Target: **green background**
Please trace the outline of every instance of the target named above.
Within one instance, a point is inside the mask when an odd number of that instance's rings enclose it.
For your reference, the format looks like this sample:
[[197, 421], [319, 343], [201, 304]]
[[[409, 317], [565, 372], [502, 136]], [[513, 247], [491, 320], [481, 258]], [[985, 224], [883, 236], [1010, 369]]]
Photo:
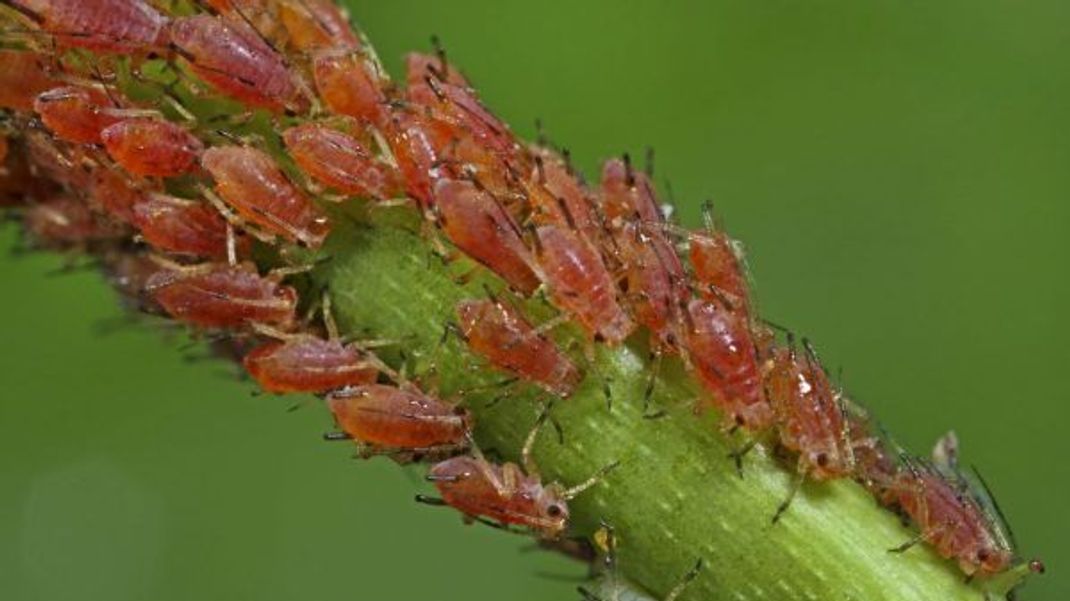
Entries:
[[[982, 466], [1027, 554], [1045, 558], [1050, 574], [1029, 584], [1024, 599], [1066, 599], [1070, 594], [1065, 562], [1070, 556], [1068, 406], [1070, 209], [1070, 5], [1063, 0], [820, 1], [458, 0], [353, 1], [354, 12], [395, 74], [406, 49], [426, 48], [430, 33], [438, 33], [492, 105], [525, 136], [538, 115], [591, 175], [601, 157], [656, 146], [660, 182], [670, 178], [685, 223], [696, 224], [699, 200], [712, 197], [731, 232], [746, 242], [763, 314], [815, 339], [829, 366], [843, 366], [846, 383], [907, 446], [921, 453], [949, 427], [958, 430], [967, 461]], [[527, 553], [529, 541], [485, 528], [463, 528], [454, 513], [413, 504], [419, 477], [382, 461], [351, 462], [346, 448], [319, 441], [330, 419], [312, 404], [288, 413], [292, 399], [253, 397], [230, 365], [185, 360], [196, 349], [180, 351], [184, 336], [157, 323], [123, 324], [113, 296], [93, 273], [54, 274], [63, 262], [53, 255], [1, 256], [3, 331], [0, 358], [0, 598], [16, 600], [447, 599], [570, 599], [584, 567], [547, 554]], [[16, 243], [13, 227], [0, 234], [3, 248]]]

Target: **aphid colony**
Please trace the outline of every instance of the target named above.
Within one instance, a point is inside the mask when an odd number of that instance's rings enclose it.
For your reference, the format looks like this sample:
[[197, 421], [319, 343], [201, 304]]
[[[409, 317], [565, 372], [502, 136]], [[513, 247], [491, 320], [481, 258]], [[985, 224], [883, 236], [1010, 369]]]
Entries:
[[[802, 480], [855, 479], [915, 526], [922, 539], [970, 576], [1003, 573], [1018, 560], [999, 516], [949, 461], [939, 465], [907, 457], [880, 436], [877, 425], [832, 382], [808, 341], [779, 340], [776, 330], [756, 316], [740, 249], [706, 210], [706, 229], [690, 232], [666, 221], [649, 173], [635, 168], [627, 156], [606, 162], [598, 187], [587, 187], [563, 152], [522, 142], [485, 106], [443, 51], [408, 56], [405, 87], [391, 82], [371, 50], [330, 0], [1, 0], [0, 12], [7, 48], [0, 51], [1, 159], [0, 202], [17, 205], [30, 241], [44, 248], [90, 250], [102, 258], [118, 287], [139, 297], [139, 306], [195, 328], [258, 342], [243, 358], [244, 367], [265, 392], [321, 394], [342, 431], [366, 455], [386, 454], [401, 460], [436, 459], [429, 476], [447, 504], [473, 518], [523, 526], [550, 538], [567, 530], [568, 500], [598, 479], [570, 488], [542, 483], [528, 454], [537, 426], [525, 447], [523, 466], [488, 462], [471, 442], [472, 418], [464, 407], [420, 389], [375, 356], [374, 344], [342, 338], [330, 315], [329, 295], [310, 294], [297, 277], [314, 266], [286, 266], [264, 274], [253, 261], [254, 249], [267, 249], [285, 260], [295, 245], [316, 251], [331, 233], [331, 202], [411, 203], [421, 213], [436, 247], [450, 246], [499, 277], [507, 290], [456, 305], [456, 333], [490, 367], [566, 400], [583, 380], [593, 344], [620, 345], [644, 328], [656, 366], [667, 356], [678, 357], [705, 389], [705, 402], [723, 415], [723, 429], [740, 440], [737, 462], [758, 442], [777, 445], [795, 457], [797, 484], [772, 519], [780, 518]], [[564, 321], [576, 325], [587, 340], [585, 358], [559, 347], [548, 331]], [[525, 298], [544, 298], [560, 315], [553, 323], [536, 324], [519, 308]], [[241, 108], [221, 117], [192, 110], [205, 99], [234, 101]]]

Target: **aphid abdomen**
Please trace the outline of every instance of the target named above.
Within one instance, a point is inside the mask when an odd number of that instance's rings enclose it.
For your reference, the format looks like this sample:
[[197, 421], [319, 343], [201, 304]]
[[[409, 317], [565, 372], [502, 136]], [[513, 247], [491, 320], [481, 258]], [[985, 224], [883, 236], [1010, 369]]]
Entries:
[[136, 206], [148, 200], [150, 191], [142, 188], [150, 188], [151, 184], [144, 182], [135, 182], [122, 172], [103, 166], [93, 170], [88, 196], [94, 207], [121, 223], [128, 224], [133, 223], [134, 210]]
[[49, 76], [44, 67], [45, 57], [33, 52], [4, 49], [0, 49], [0, 108], [12, 109], [25, 112], [33, 111], [34, 102], [38, 95], [57, 86], [56, 82]]
[[102, 130], [100, 137], [109, 155], [126, 170], [135, 175], [153, 177], [174, 177], [187, 173], [195, 167], [200, 154], [204, 148], [203, 143], [189, 131], [171, 122], [160, 119], [139, 118], [123, 120]]
[[403, 451], [465, 446], [470, 426], [470, 420], [466, 412], [410, 387], [404, 388], [378, 384], [369, 384], [335, 391], [327, 396], [327, 403], [341, 429], [358, 442], [375, 447]]
[[552, 225], [545, 225], [537, 228], [536, 234], [540, 250], [538, 258], [555, 303], [563, 310], [573, 315], [593, 338], [603, 340], [610, 344], [620, 343], [634, 330], [635, 324], [617, 301], [617, 290], [601, 256], [589, 241], [569, 229]]
[[378, 375], [378, 370], [368, 364], [357, 350], [338, 341], [326, 340], [314, 337], [306, 337], [284, 342], [278, 341], [268, 342], [256, 348], [244, 357], [243, 364], [249, 373], [265, 391], [278, 394], [296, 392], [323, 393], [338, 389], [374, 383]]
[[726, 421], [733, 426], [742, 426], [754, 431], [761, 431], [772, 425], [774, 420], [773, 410], [763, 395], [761, 374], [754, 349], [746, 323], [717, 303], [694, 299], [687, 305], [686, 326], [686, 348], [689, 359], [708, 391], [712, 393], [715, 404], [725, 412]]
[[612, 228], [617, 229], [624, 223], [637, 219], [648, 224], [660, 223], [662, 219], [652, 184], [645, 173], [634, 171], [628, 163], [619, 159], [613, 159], [606, 162], [603, 168], [600, 200], [606, 217]]
[[[227, 224], [217, 211], [205, 203], [159, 195], [155, 195], [147, 201], [133, 207], [133, 224], [139, 229], [144, 240], [158, 251], [219, 260], [227, 258]], [[248, 252], [248, 240], [240, 237], [236, 249], [240, 256]]]
[[177, 18], [170, 26], [171, 42], [188, 62], [193, 72], [224, 94], [251, 105], [278, 111], [288, 109], [300, 112], [307, 106], [283, 58], [254, 30], [242, 20], [205, 15]]
[[39, 95], [34, 102], [34, 108], [47, 128], [62, 140], [78, 144], [99, 144], [101, 140], [101, 132], [107, 127], [123, 120], [123, 116], [114, 112], [109, 106], [111, 101], [104, 93], [88, 88], [68, 86], [49, 90]]
[[704, 298], [725, 301], [730, 304], [732, 309], [740, 312], [745, 315], [749, 315], [749, 289], [743, 267], [730, 238], [721, 231], [705, 234], [696, 234], [691, 237], [689, 254], [691, 263], [694, 269], [699, 291]]
[[359, 38], [338, 6], [331, 0], [282, 0], [279, 4], [279, 19], [288, 36], [288, 44], [295, 50], [305, 52], [321, 48], [359, 48], [361, 44]]
[[150, 278], [145, 289], [165, 311], [175, 319], [195, 326], [207, 328], [239, 328], [253, 322], [288, 330], [296, 321], [297, 293], [295, 289], [260, 276], [254, 264], [244, 263], [239, 265], [213, 264], [191, 268], [189, 273], [169, 270], [161, 271]]
[[330, 231], [328, 219], [319, 207], [290, 181], [270, 156], [262, 151], [247, 147], [230, 146], [210, 148], [203, 153], [201, 164], [214, 178], [218, 194], [245, 219], [262, 229], [292, 242], [299, 242], [311, 248], [319, 248]]
[[398, 111], [388, 126], [389, 143], [405, 182], [406, 192], [425, 210], [433, 204], [433, 181], [443, 174], [442, 167], [439, 163], [441, 153], [448, 148], [454, 139], [451, 131], [447, 125], [438, 120], [409, 111]]
[[529, 295], [539, 286], [539, 279], [533, 268], [534, 260], [522, 238], [518, 227], [493, 196], [470, 182], [457, 180], [440, 180], [434, 187], [434, 202], [439, 212], [439, 222], [448, 238], [470, 257], [486, 266], [522, 294]]
[[682, 266], [672, 248], [659, 236], [648, 236], [639, 226], [628, 224], [618, 237], [618, 247], [626, 276], [629, 303], [637, 321], [646, 327], [654, 334], [656, 342], [666, 348], [675, 348], [678, 344], [679, 309], [689, 294]]
[[349, 116], [384, 129], [388, 126], [389, 113], [384, 81], [376, 68], [363, 54], [353, 49], [323, 51], [316, 54], [313, 60], [312, 70], [316, 87], [320, 97], [329, 109], [335, 114]]
[[283, 139], [292, 157], [305, 173], [320, 183], [348, 195], [384, 200], [395, 198], [402, 194], [403, 184], [399, 173], [388, 165], [374, 158], [368, 150], [352, 137], [336, 130], [312, 124], [306, 124], [286, 130], [283, 134]]
[[567, 397], [572, 394], [582, 378], [581, 373], [569, 358], [562, 353], [551, 340], [536, 332], [516, 310], [499, 301], [489, 300], [466, 300], [458, 304], [456, 308], [461, 330], [471, 349], [497, 367], [517, 375], [542, 387], [552, 393], [562, 397]]
[[52, 35], [61, 46], [86, 48], [97, 52], [131, 54], [141, 54], [162, 48], [166, 43], [166, 29], [167, 19], [143, 0], [8, 0], [9, 3], [32, 15], [43, 31]]
[[594, 210], [593, 200], [587, 190], [570, 170], [564, 160], [551, 150], [543, 148], [535, 148], [533, 151], [540, 160], [532, 167], [531, 180], [542, 185], [567, 213], [574, 227], [593, 241], [597, 241], [602, 234], [600, 221]]

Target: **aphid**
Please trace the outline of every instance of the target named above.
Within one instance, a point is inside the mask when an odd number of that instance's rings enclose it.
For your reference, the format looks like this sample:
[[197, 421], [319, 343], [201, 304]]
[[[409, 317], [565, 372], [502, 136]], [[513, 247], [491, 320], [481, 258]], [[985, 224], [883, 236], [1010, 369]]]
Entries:
[[91, 172], [82, 165], [85, 158], [83, 147], [61, 146], [50, 134], [39, 129], [31, 128], [24, 132], [23, 138], [32, 174], [36, 177], [53, 181], [72, 191], [86, 190], [91, 184]]
[[121, 231], [113, 225], [102, 220], [82, 201], [64, 194], [27, 207], [23, 215], [24, 226], [31, 239], [36, 243], [46, 248], [58, 248], [81, 247], [92, 244], [116, 239], [123, 235]]
[[440, 121], [413, 111], [403, 110], [396, 112], [387, 130], [388, 141], [406, 185], [406, 193], [419, 203], [420, 207], [426, 211], [433, 203], [433, 182], [445, 175], [441, 157], [442, 150], [449, 146], [454, 139], [452, 129], [446, 124]]
[[461, 333], [471, 349], [497, 367], [517, 375], [561, 397], [570, 396], [582, 378], [582, 374], [568, 357], [558, 349], [554, 342], [533, 328], [514, 307], [494, 297], [482, 300], [466, 300], [459, 303], [456, 307]]
[[289, 110], [300, 113], [307, 109], [308, 105], [283, 57], [264, 40], [261, 35], [243, 20], [206, 15], [177, 18], [170, 26], [171, 43], [196, 75], [213, 86], [222, 93], [247, 104], [276, 111]]
[[496, 464], [488, 462], [473, 445], [471, 455], [458, 456], [433, 465], [427, 477], [436, 487], [442, 496], [441, 500], [416, 497], [423, 502], [446, 505], [458, 510], [469, 519], [476, 519], [493, 526], [506, 528], [511, 525], [518, 525], [529, 529], [544, 539], [558, 539], [568, 527], [569, 517], [568, 502], [600, 481], [617, 463], [610, 464], [586, 481], [569, 489], [558, 483], [544, 484], [532, 460], [531, 453], [537, 434], [547, 415], [544, 411], [529, 435], [522, 451], [522, 467], [513, 463]]
[[210, 263], [186, 267], [174, 265], [153, 275], [146, 285], [146, 292], [174, 319], [195, 326], [206, 328], [237, 328], [253, 323], [268, 325], [281, 330], [288, 330], [295, 324], [298, 293], [293, 287], [281, 285], [274, 276], [261, 276], [253, 263], [246, 262], [238, 264]]
[[196, 167], [197, 160], [204, 147], [203, 143], [189, 131], [174, 123], [161, 119], [140, 118], [123, 120], [102, 130], [100, 137], [108, 154], [121, 166], [134, 175], [152, 177], [175, 177], [189, 172]]
[[747, 323], [715, 301], [692, 299], [682, 312], [685, 326], [684, 344], [687, 358], [708, 391], [712, 393], [714, 404], [724, 412], [726, 426], [732, 429], [742, 427], [754, 432], [763, 432], [774, 423], [774, 412], [764, 395], [761, 368]]
[[[599, 219], [593, 208], [593, 202], [589, 193], [568, 166], [567, 162], [555, 153], [545, 148], [533, 148], [534, 162], [529, 180], [542, 186], [553, 198], [570, 219], [574, 228], [583, 233], [592, 241], [596, 241], [601, 237], [602, 227]], [[557, 225], [565, 225], [559, 221]]]
[[3, 0], [4, 4], [11, 6], [25, 15], [45, 32], [53, 36], [59, 45], [84, 48], [99, 52], [123, 54], [143, 54], [163, 47], [166, 43], [166, 29], [167, 19], [143, 0]]
[[614, 159], [606, 162], [603, 167], [600, 199], [606, 218], [615, 230], [622, 225], [635, 219], [648, 223], [660, 223], [662, 219], [653, 187], [646, 173], [634, 171], [629, 158], [626, 154], [623, 159]]
[[[193, 201], [159, 194], [155, 194], [145, 201], [134, 206], [132, 222], [139, 230], [142, 238], [155, 249], [164, 252], [217, 260], [222, 260], [228, 257], [228, 225], [215, 209], [203, 202]], [[249, 243], [247, 238], [241, 238], [236, 241], [235, 249], [238, 256], [248, 255]]]
[[49, 90], [39, 95], [35, 101], [34, 108], [47, 128], [64, 141], [81, 144], [100, 144], [102, 130], [122, 120], [128, 116], [124, 110], [114, 106], [110, 98], [102, 92], [91, 88], [68, 86]]
[[335, 391], [329, 394], [326, 401], [344, 435], [361, 445], [363, 455], [385, 454], [408, 458], [454, 452], [467, 447], [472, 418], [464, 408], [444, 402], [421, 391], [411, 384], [399, 386], [379, 384], [367, 384]]
[[519, 228], [494, 197], [470, 181], [444, 179], [437, 182], [434, 191], [434, 198], [438, 222], [449, 239], [466, 254], [503, 278], [509, 285], [522, 294], [529, 295], [539, 287], [540, 281], [533, 267], [534, 260], [524, 242]]
[[277, 235], [289, 241], [299, 242], [313, 249], [320, 247], [331, 229], [328, 218], [318, 206], [291, 182], [267, 153], [250, 147], [226, 146], [210, 148], [202, 154], [201, 164], [211, 174], [216, 184], [215, 190], [229, 206], [236, 210], [239, 216], [269, 234]]
[[50, 77], [44, 66], [45, 57], [33, 52], [4, 49], [0, 49], [0, 108], [12, 109], [25, 112], [30, 112], [38, 95], [57, 86], [56, 82]]
[[704, 298], [721, 300], [729, 305], [732, 310], [739, 311], [744, 315], [750, 315], [749, 289], [745, 268], [735, 242], [725, 233], [715, 226], [710, 205], [707, 204], [702, 208], [707, 231], [703, 234], [692, 234], [689, 238], [689, 253], [690, 261], [695, 273], [698, 291]]
[[150, 277], [159, 271], [159, 265], [144, 253], [120, 252], [112, 252], [103, 255], [103, 264], [109, 282], [122, 297], [125, 302], [129, 303], [142, 312], [155, 312], [159, 309], [142, 294]]
[[867, 489], [881, 505], [894, 508], [896, 501], [893, 489], [899, 477], [899, 463], [897, 455], [893, 452], [876, 422], [856, 403], [844, 398], [847, 411], [847, 424], [854, 461], [854, 478]]
[[620, 343], [634, 330], [635, 324], [617, 300], [617, 290], [600, 254], [590, 242], [569, 228], [553, 225], [544, 225], [536, 228], [537, 250], [538, 261], [545, 275], [545, 280], [555, 304], [564, 311], [574, 316], [592, 338], [612, 344]]
[[374, 63], [360, 51], [346, 49], [319, 52], [314, 56], [312, 68], [315, 84], [320, 97], [331, 112], [355, 118], [381, 128], [386, 128], [389, 118], [385, 88], [386, 80]]
[[305, 173], [318, 182], [344, 194], [382, 200], [395, 198], [403, 194], [403, 184], [399, 173], [391, 166], [377, 159], [362, 145], [352, 137], [339, 131], [315, 124], [305, 124], [285, 130], [282, 137], [292, 158]]
[[637, 224], [625, 224], [620, 231], [615, 248], [621, 263], [629, 304], [637, 321], [653, 333], [656, 345], [661, 349], [674, 349], [678, 346], [679, 312], [681, 304], [687, 302], [689, 294], [686, 275], [675, 251], [659, 233], [650, 233]]
[[347, 345], [336, 339], [325, 339], [309, 334], [286, 335], [280, 340], [267, 342], [257, 347], [244, 357], [243, 364], [248, 372], [264, 391], [277, 394], [294, 393], [323, 393], [348, 387], [356, 387], [376, 383], [379, 372], [376, 366], [368, 361], [364, 352], [354, 345]]
[[332, 0], [284, 0], [279, 3], [279, 18], [288, 35], [289, 45], [298, 51], [308, 51], [320, 48], [359, 48], [362, 44], [342, 11]]
[[151, 184], [133, 182], [127, 175], [107, 167], [99, 167], [92, 170], [92, 179], [89, 191], [89, 198], [95, 207], [120, 222], [129, 224], [133, 222], [135, 206], [148, 200], [151, 189]]

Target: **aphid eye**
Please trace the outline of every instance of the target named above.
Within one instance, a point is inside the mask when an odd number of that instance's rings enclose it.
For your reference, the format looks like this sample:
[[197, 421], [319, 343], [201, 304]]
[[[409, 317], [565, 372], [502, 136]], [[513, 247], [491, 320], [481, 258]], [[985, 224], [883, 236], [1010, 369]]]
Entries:
[[829, 459], [828, 455], [825, 453], [821, 453], [817, 455], [816, 460], [817, 464], [821, 467], [825, 467], [828, 465]]
[[563, 509], [560, 505], [555, 503], [548, 506], [546, 511], [548, 516], [552, 518], [556, 518], [560, 517], [563, 513]]
[[742, 427], [746, 425], [746, 421], [744, 417], [739, 414], [735, 414], [734, 418], [736, 425]]
[[984, 549], [980, 549], [982, 550], [977, 551], [976, 556], [977, 561], [982, 563], [988, 560], [990, 556], [989, 550]]

